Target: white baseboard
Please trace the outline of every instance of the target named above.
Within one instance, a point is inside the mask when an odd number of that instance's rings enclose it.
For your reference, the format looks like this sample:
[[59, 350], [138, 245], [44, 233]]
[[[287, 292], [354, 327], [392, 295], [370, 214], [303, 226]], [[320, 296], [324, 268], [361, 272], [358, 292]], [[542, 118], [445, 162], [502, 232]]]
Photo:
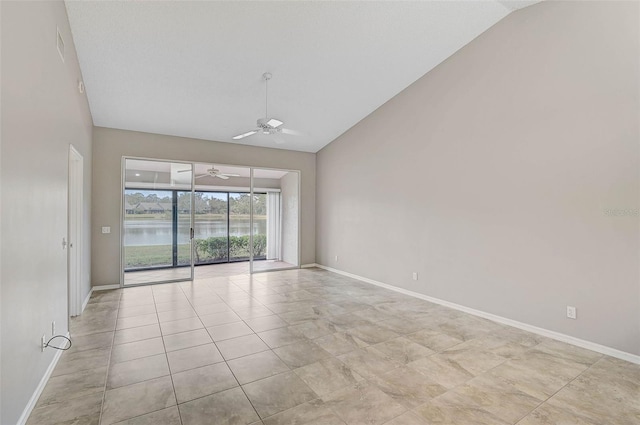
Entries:
[[92, 287], [92, 291], [111, 290], [120, 288], [120, 285], [118, 284], [113, 284], [111, 285], [102, 285], [94, 286]]
[[[17, 423], [17, 425], [25, 425], [28, 420], [31, 413], [36, 405], [39, 398], [47, 384], [49, 379], [55, 368], [63, 352], [62, 350], [55, 350], [56, 352], [53, 359], [39, 383], [24, 410]], [[66, 336], [68, 337], [71, 335], [67, 331]]]
[[308, 263], [310, 264], [305, 264], [301, 265], [302, 270], [303, 269], [308, 268], [312, 268], [317, 267], [319, 266], [315, 263]]
[[580, 347], [637, 364], [640, 364], [640, 355], [636, 355], [592, 342], [573, 337], [568, 335], [538, 327], [464, 306], [391, 285], [387, 284], [347, 272], [319, 264], [316, 267], [394, 291], [461, 311], [496, 322], [510, 326]]
[[94, 290], [94, 288], [92, 287], [89, 292], [84, 301], [83, 302], [80, 314], [82, 314], [84, 311], [89, 301]]

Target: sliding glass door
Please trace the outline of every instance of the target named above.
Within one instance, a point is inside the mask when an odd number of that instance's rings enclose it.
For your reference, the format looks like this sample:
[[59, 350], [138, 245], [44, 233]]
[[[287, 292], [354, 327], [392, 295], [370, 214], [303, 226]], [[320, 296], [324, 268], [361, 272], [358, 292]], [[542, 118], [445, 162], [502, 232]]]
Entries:
[[122, 260], [122, 285], [133, 285], [188, 280], [193, 278], [193, 172], [192, 164], [186, 163], [154, 160], [124, 159], [123, 187]]
[[299, 267], [299, 171], [252, 168], [251, 213], [251, 243], [253, 248], [251, 266], [251, 273], [295, 268]]
[[227, 165], [129, 158], [123, 160], [122, 243], [122, 285], [126, 286], [179, 281], [194, 279], [194, 267], [198, 266], [197, 274], [198, 278], [226, 276], [299, 267], [299, 198], [300, 176], [298, 171], [241, 167]]

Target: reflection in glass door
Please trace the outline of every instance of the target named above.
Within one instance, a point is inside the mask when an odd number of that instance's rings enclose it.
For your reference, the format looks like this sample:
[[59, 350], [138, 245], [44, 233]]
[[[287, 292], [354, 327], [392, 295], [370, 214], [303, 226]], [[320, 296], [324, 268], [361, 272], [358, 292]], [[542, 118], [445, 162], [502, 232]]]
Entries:
[[299, 172], [295, 171], [253, 168], [252, 172], [251, 235], [253, 250], [251, 265], [251, 272], [259, 272], [295, 268], [299, 267]]
[[193, 181], [192, 164], [186, 163], [132, 159], [126, 158], [124, 162], [124, 170], [122, 244], [122, 285], [131, 285], [188, 280], [193, 278], [192, 222], [193, 218]]

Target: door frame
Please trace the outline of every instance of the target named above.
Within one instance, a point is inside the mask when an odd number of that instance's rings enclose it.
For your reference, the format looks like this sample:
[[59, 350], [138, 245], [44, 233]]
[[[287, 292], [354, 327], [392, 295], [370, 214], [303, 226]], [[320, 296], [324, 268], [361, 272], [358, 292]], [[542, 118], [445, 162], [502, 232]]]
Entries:
[[68, 313], [70, 317], [81, 315], [83, 308], [82, 290], [83, 264], [83, 204], [84, 202], [83, 191], [84, 158], [71, 143], [69, 149], [68, 180], [68, 256], [67, 268], [68, 286]]
[[[194, 233], [195, 211], [194, 205], [195, 189], [195, 162], [191, 161], [161, 159], [129, 156], [122, 156], [121, 161], [121, 186], [120, 223], [120, 241], [119, 245], [120, 253], [120, 288], [150, 285], [157, 284], [190, 281], [194, 281], [194, 273], [195, 261], [193, 237]], [[125, 284], [125, 270], [124, 266], [125, 262], [124, 237], [125, 233], [125, 214], [124, 210], [125, 202], [126, 178], [126, 160], [137, 160], [155, 162], [161, 162], [181, 164], [186, 164], [191, 166], [191, 176], [190, 191], [191, 195], [190, 224], [190, 277], [166, 280], [132, 284]]]

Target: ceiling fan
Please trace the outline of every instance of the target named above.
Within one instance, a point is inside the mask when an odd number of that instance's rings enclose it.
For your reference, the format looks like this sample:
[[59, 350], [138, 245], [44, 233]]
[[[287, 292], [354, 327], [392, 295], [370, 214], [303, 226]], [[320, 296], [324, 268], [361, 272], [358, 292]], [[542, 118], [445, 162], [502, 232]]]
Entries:
[[298, 136], [302, 134], [294, 130], [281, 127], [285, 123], [278, 119], [272, 117], [270, 118], [268, 114], [268, 82], [272, 77], [271, 73], [267, 72], [263, 74], [263, 78], [265, 81], [265, 117], [257, 120], [257, 128], [235, 136], [234, 135], [233, 140], [239, 140], [253, 135], [259, 133], [266, 135], [270, 135], [277, 144], [286, 143], [279, 134], [286, 134]]
[[[231, 177], [237, 177], [241, 176], [239, 174], [227, 173], [222, 173], [218, 168], [217, 170], [213, 164], [211, 168], [207, 169], [207, 173], [205, 174], [197, 175], [196, 174], [195, 179], [197, 179], [208, 176], [215, 177], [226, 180], [230, 178]], [[178, 173], [185, 172], [191, 172], [191, 170], [179, 170]]]

